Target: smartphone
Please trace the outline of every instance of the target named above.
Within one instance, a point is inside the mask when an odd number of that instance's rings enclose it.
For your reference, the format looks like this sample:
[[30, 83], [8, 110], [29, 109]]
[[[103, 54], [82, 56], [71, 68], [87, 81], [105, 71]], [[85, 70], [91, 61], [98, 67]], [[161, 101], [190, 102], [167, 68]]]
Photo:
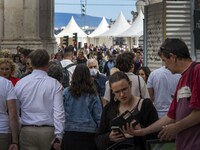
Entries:
[[119, 126], [112, 126], [111, 128], [114, 132], [118, 132], [118, 133], [123, 135], [124, 137], [124, 134], [122, 130]]
[[54, 145], [56, 143], [60, 143], [59, 139], [57, 137], [54, 141], [50, 150], [55, 150]]

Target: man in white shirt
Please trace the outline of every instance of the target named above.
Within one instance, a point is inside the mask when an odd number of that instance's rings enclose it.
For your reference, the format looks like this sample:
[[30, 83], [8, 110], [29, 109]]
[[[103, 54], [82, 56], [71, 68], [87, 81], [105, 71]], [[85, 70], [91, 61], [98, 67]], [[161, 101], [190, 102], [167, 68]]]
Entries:
[[57, 80], [50, 77], [47, 74], [49, 60], [49, 56], [46, 50], [34, 50], [30, 55], [31, 64], [33, 68], [33, 72], [29, 75], [21, 79], [16, 86], [16, 94], [18, 99], [20, 103], [21, 115], [21, 124], [22, 126], [20, 134], [20, 146], [21, 150], [33, 149], [37, 149], [46, 150], [50, 149], [52, 141], [56, 138], [60, 141], [62, 140], [65, 119], [64, 118], [64, 112], [62, 91], [63, 87]]
[[[73, 55], [74, 49], [75, 48], [71, 45], [69, 46], [64, 49], [64, 54], [62, 62], [61, 60], [60, 62], [63, 68], [69, 66], [67, 65], [73, 64], [72, 59], [73, 61], [73, 57], [74, 53]], [[72, 76], [74, 71], [76, 67], [76, 65], [72, 65], [67, 69], [69, 72], [69, 84], [71, 82]]]
[[172, 100], [176, 89], [176, 87], [181, 76], [180, 74], [173, 74], [164, 66], [162, 67], [157, 69], [152, 72], [151, 73], [149, 77], [147, 82], [147, 86], [150, 96], [151, 100], [152, 100], [157, 111], [159, 116], [160, 117], [164, 116], [167, 113]]
[[1, 84], [0, 93], [0, 149], [3, 150], [18, 150], [18, 142], [19, 126], [17, 110], [16, 103], [16, 97], [13, 85], [12, 85], [11, 81], [8, 80], [2, 77], [0, 77], [0, 86]]

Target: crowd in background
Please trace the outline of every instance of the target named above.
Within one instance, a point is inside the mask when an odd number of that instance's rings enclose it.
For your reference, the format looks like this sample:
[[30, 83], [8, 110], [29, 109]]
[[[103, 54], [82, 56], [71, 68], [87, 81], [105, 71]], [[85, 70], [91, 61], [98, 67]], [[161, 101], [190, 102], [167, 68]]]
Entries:
[[[98, 66], [99, 72], [103, 73], [104, 74], [109, 78], [111, 67], [112, 69], [115, 65], [115, 61], [118, 55], [124, 52], [130, 52], [134, 54], [135, 54], [134, 74], [138, 74], [137, 71], [139, 68], [143, 66], [143, 55], [142, 51], [143, 51], [141, 47], [137, 48], [130, 49], [126, 48], [122, 48], [118, 47], [114, 48], [114, 46], [107, 48], [104, 46], [99, 46], [88, 45], [90, 46], [76, 50], [75, 48], [73, 57], [72, 62], [76, 64], [86, 64], [87, 60], [91, 58], [95, 58], [98, 62]], [[9, 76], [15, 77], [17, 78], [21, 78], [25, 76], [31, 72], [30, 61], [28, 56], [33, 50], [23, 48], [19, 46], [16, 49], [17, 54], [16, 52], [15, 54], [11, 53], [8, 49], [6, 50], [1, 50], [0, 53], [0, 58], [6, 58], [9, 62], [10, 60], [12, 64], [10, 64], [12, 69]], [[60, 47], [56, 53], [51, 53], [50, 56], [50, 60], [53, 61], [59, 61], [63, 60], [64, 51], [64, 47]]]
[[[148, 67], [143, 65], [143, 50], [140, 48], [129, 49], [125, 48], [112, 48], [100, 47], [91, 45], [82, 49], [76, 49], [71, 45], [60, 49], [55, 53], [50, 54], [45, 50], [31, 50], [19, 47], [16, 54], [11, 54], [7, 51], [1, 51], [0, 64], [0, 100], [1, 105], [0, 108], [0, 146], [4, 145], [3, 150], [19, 150], [38, 149], [47, 150], [51, 149], [74, 150], [90, 150], [101, 149], [99, 150], [113, 149], [146, 150], [145, 144], [147, 140], [159, 138], [169, 140], [177, 138], [178, 142], [188, 136], [179, 137], [183, 131], [194, 127], [193, 126], [181, 125], [174, 127], [182, 118], [178, 111], [179, 119], [175, 117], [177, 103], [176, 99], [183, 97], [176, 88], [177, 84], [180, 89], [184, 84], [179, 81], [184, 71], [188, 69], [191, 63], [189, 52], [185, 43], [178, 39], [173, 39], [164, 41], [158, 54], [166, 65], [158, 69], [151, 71]], [[137, 114], [135, 118], [122, 126], [116, 128], [116, 118], [120, 119], [125, 114], [127, 118], [127, 114]], [[188, 89], [185, 89], [185, 95], [189, 95], [193, 104], [190, 104], [192, 109], [188, 110], [187, 114], [194, 110], [199, 110], [199, 101], [194, 98]], [[178, 150], [182, 149], [184, 144], [177, 143]], [[194, 122], [195, 130], [199, 125], [199, 121]], [[183, 127], [175, 133], [178, 126]], [[178, 109], [184, 109], [182, 104]], [[189, 117], [189, 121], [195, 121]], [[174, 132], [168, 131], [172, 128]], [[194, 112], [195, 119], [197, 112]], [[173, 103], [170, 107], [170, 105], [173, 99]], [[194, 84], [193, 78], [191, 83]]]

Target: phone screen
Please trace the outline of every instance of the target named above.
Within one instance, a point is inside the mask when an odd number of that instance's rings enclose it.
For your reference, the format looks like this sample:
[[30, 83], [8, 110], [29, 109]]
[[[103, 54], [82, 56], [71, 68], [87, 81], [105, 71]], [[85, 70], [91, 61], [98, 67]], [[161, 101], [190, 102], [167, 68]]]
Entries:
[[124, 135], [124, 134], [121, 128], [117, 126], [114, 126], [110, 128], [115, 132], [119, 132], [117, 133], [122, 134]]

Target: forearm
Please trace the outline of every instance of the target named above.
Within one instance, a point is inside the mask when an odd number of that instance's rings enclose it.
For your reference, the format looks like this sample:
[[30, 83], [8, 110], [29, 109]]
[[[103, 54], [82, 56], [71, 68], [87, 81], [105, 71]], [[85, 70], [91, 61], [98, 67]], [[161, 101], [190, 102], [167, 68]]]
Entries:
[[154, 101], [154, 89], [152, 88], [148, 88], [149, 95], [151, 100]]
[[157, 132], [161, 130], [163, 126], [174, 122], [174, 120], [170, 118], [166, 115], [164, 116], [157, 121], [155, 122], [151, 125], [145, 128], [144, 127], [143, 134], [143, 135], [147, 135], [148, 134]]
[[178, 130], [178, 132], [182, 131], [195, 125], [199, 123], [200, 123], [200, 119], [199, 118], [200, 114], [200, 110], [193, 110], [188, 116], [181, 120], [176, 122], [175, 125]]
[[12, 143], [18, 143], [19, 128], [19, 124], [17, 115], [12, 115], [14, 116], [9, 116], [10, 122], [10, 126], [12, 134]]
[[19, 120], [17, 111], [16, 106], [16, 101], [14, 100], [9, 100], [7, 103], [8, 107], [9, 117], [9, 125], [11, 130], [12, 136], [12, 142], [14, 143], [18, 143], [19, 127]]

